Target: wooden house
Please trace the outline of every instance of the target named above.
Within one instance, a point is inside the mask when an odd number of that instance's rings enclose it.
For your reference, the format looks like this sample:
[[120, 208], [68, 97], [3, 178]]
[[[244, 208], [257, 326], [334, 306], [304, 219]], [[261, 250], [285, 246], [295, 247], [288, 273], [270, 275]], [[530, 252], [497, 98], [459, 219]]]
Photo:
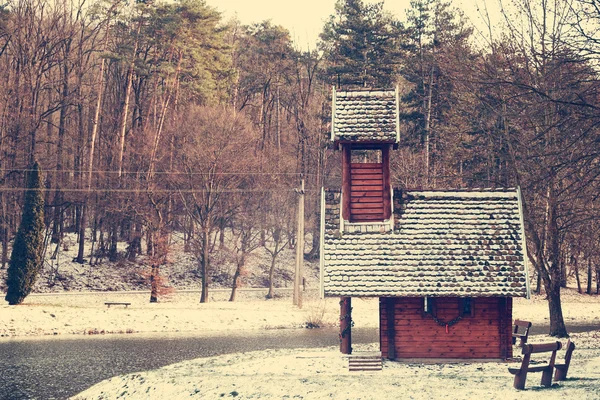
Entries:
[[512, 356], [511, 334], [513, 297], [529, 297], [529, 284], [520, 191], [516, 189], [490, 190], [404, 190], [391, 188], [389, 164], [390, 150], [399, 142], [398, 91], [341, 91], [333, 93], [331, 138], [336, 148], [342, 151], [342, 188], [324, 189], [322, 194], [321, 245], [321, 290], [323, 296], [341, 298], [340, 337], [342, 353], [351, 353], [351, 297], [379, 297], [380, 345], [383, 356], [392, 359], [430, 358], [455, 359], [504, 359]]

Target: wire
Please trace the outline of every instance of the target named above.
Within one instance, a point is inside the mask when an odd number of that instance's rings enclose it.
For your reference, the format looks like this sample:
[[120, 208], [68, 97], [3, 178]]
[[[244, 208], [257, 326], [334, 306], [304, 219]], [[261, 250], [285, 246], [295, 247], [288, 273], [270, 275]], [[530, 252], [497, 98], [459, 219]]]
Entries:
[[[216, 173], [202, 172], [181, 172], [177, 171], [173, 172], [157, 171], [152, 173], [155, 175], [259, 175], [287, 175], [291, 176], [308, 175], [314, 176], [317, 173], [282, 172], [278, 173], [272, 172], [220, 172]], [[42, 173], [73, 173], [88, 174], [90, 170], [80, 170], [76, 171], [71, 169], [69, 170], [46, 170], [42, 169]], [[32, 169], [18, 169], [0, 168], [0, 171], [9, 172], [32, 172]], [[139, 171], [135, 172], [131, 171], [122, 171], [121, 175], [147, 175], [148, 171]], [[92, 170], [92, 174], [118, 174], [118, 171], [106, 170]]]
[[[62, 192], [106, 192], [129, 193], [209, 193], [207, 192], [216, 193], [280, 193], [283, 191], [294, 192], [295, 188], [276, 189], [278, 190], [268, 189], [232, 189], [208, 191], [199, 189], [200, 190], [192, 189], [116, 189], [106, 188], [108, 189], [95, 188], [90, 190], [82, 188], [63, 188], [59, 189], [53, 188], [39, 188], [35, 189], [44, 192], [53, 192], [57, 191]], [[30, 190], [29, 188], [0, 188], [0, 192], [24, 192]], [[320, 189], [305, 189], [305, 191], [314, 192], [320, 192]]]

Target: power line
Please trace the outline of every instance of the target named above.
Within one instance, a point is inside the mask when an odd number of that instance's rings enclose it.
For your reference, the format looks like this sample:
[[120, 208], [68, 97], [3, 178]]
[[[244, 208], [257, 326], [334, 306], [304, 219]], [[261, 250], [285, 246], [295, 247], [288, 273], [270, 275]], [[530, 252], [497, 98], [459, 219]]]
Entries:
[[[63, 188], [59, 189], [55, 188], [38, 188], [37, 190], [44, 192], [53, 192], [57, 191], [64, 192], [92, 192], [96, 193], [100, 192], [121, 193], [209, 193], [280, 193], [283, 191], [290, 192], [294, 192], [294, 188], [270, 189], [231, 189], [207, 191], [200, 189], [120, 189], [108, 188], [104, 189], [100, 188], [94, 188], [89, 190], [84, 188]], [[27, 188], [5, 188], [0, 188], [0, 192], [22, 192], [33, 189]], [[320, 192], [320, 189], [306, 189], [306, 191], [316, 192]]]
[[[155, 175], [233, 175], [258, 175], [256, 176], [266, 175], [273, 176], [278, 175], [289, 176], [312, 175], [318, 175], [315, 173], [285, 172], [218, 172], [214, 173], [206, 172], [185, 172], [175, 171], [171, 172], [163, 171], [157, 171], [152, 173]], [[43, 173], [72, 173], [89, 174], [89, 170], [45, 170], [41, 169]], [[122, 171], [121, 175], [146, 175], [150, 172], [144, 171]], [[107, 170], [92, 170], [92, 174], [119, 174], [119, 171]], [[0, 171], [9, 172], [32, 172], [32, 169], [18, 169], [0, 168]]]

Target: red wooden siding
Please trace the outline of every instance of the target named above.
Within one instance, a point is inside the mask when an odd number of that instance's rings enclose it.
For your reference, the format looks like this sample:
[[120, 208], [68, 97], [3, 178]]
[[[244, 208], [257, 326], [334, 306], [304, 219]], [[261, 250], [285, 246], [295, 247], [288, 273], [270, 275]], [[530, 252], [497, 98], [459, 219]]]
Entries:
[[[513, 356], [510, 338], [512, 298], [473, 298], [474, 316], [466, 316], [446, 332], [446, 328], [437, 324], [430, 315], [423, 315], [423, 298], [380, 298], [380, 343], [382, 354], [386, 356], [393, 354], [397, 359], [408, 358], [430, 358], [501, 359]], [[459, 302], [457, 298], [436, 298], [436, 311], [438, 320], [449, 321], [458, 315]], [[393, 303], [394, 317], [393, 329], [388, 323], [390, 312], [390, 303]], [[389, 349], [391, 334], [394, 350]]]
[[351, 178], [350, 187], [350, 222], [382, 221], [384, 217], [383, 190], [383, 163], [352, 163], [350, 167], [350, 174]]
[[381, 163], [352, 163], [352, 147], [347, 145], [342, 148], [342, 187], [343, 197], [342, 214], [344, 219], [353, 222], [385, 221], [391, 217], [391, 197], [389, 163], [389, 145], [378, 147], [381, 151]]

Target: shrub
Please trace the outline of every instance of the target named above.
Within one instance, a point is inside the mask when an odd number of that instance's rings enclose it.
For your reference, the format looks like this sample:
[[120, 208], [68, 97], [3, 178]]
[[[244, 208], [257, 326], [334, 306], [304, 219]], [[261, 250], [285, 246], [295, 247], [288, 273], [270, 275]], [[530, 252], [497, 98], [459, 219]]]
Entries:
[[20, 304], [31, 291], [37, 277], [43, 266], [44, 232], [44, 199], [41, 191], [42, 183], [39, 167], [36, 161], [27, 175], [27, 187], [21, 222], [15, 238], [6, 279], [7, 289], [6, 299], [10, 305]]

